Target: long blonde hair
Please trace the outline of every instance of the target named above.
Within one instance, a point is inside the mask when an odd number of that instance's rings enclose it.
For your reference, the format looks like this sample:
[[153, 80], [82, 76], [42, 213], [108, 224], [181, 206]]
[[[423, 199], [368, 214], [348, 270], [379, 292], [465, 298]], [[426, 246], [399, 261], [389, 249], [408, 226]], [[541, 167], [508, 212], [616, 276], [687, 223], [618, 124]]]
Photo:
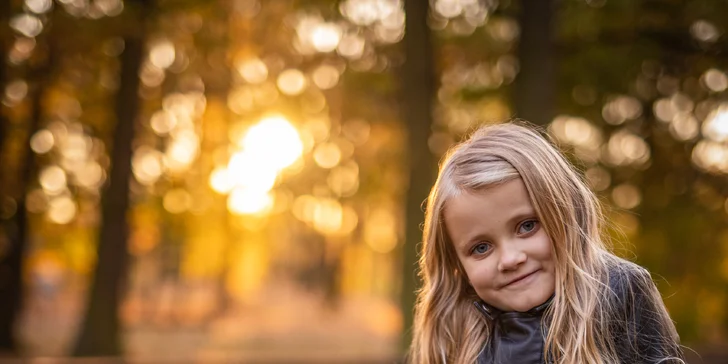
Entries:
[[[608, 252], [601, 236], [603, 216], [597, 199], [571, 165], [546, 137], [522, 121], [482, 127], [468, 139], [450, 151], [441, 165], [438, 178], [428, 198], [419, 267], [423, 285], [418, 294], [409, 360], [413, 363], [474, 363], [488, 339], [490, 322], [472, 305], [478, 298], [469, 284], [445, 229], [442, 213], [447, 201], [460, 193], [479, 191], [503, 182], [519, 178], [524, 182], [533, 206], [553, 244], [552, 255], [555, 262], [555, 296], [546, 314], [549, 318], [548, 333], [545, 339], [545, 353], [557, 363], [619, 363], [613, 339], [610, 335], [609, 316], [615, 309], [615, 301], [606, 296], [614, 294], [608, 285], [610, 272], [616, 267], [627, 267], [623, 261]], [[667, 313], [663, 308], [658, 314], [661, 323], [668, 322], [673, 331], [667, 334], [677, 336]], [[658, 291], [647, 289], [648, 299], [661, 301]], [[645, 282], [644, 287], [655, 287]]]

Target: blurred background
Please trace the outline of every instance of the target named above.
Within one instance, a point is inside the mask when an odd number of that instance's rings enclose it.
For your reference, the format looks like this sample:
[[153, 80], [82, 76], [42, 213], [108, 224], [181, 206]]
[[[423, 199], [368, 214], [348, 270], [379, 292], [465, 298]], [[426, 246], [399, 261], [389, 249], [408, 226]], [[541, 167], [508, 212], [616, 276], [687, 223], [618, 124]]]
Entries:
[[607, 208], [617, 253], [650, 269], [693, 362], [728, 363], [728, 44], [728, 2], [712, 0], [206, 0], [0, 0], [0, 363], [26, 358], [94, 358], [148, 362], [393, 362], [401, 360], [409, 339], [416, 278], [416, 246], [421, 238], [422, 208], [443, 152], [475, 127], [519, 117], [544, 126], [578, 166]]

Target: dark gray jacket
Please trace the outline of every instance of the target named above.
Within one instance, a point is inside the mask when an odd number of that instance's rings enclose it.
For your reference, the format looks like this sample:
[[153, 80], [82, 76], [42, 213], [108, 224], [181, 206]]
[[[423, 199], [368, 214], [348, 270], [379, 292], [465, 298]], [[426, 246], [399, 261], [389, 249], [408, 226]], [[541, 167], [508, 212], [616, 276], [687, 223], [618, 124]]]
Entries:
[[[637, 364], [642, 363], [680, 363], [684, 357], [672, 322], [665, 322], [655, 313], [665, 309], [661, 305], [651, 304], [646, 292], [656, 292], [657, 290], [648, 272], [644, 269], [631, 263], [624, 262], [621, 269], [610, 270], [609, 286], [615, 294], [611, 295], [616, 309], [613, 313], [609, 323], [619, 358], [621, 363]], [[478, 358], [478, 364], [536, 364], [551, 363], [550, 358], [544, 358], [544, 339], [546, 334], [548, 318], [543, 315], [551, 303], [553, 296], [545, 303], [526, 312], [502, 312], [480, 301], [475, 302], [476, 307], [491, 321], [491, 332], [488, 340]], [[679, 359], [660, 361], [666, 358], [681, 358]]]

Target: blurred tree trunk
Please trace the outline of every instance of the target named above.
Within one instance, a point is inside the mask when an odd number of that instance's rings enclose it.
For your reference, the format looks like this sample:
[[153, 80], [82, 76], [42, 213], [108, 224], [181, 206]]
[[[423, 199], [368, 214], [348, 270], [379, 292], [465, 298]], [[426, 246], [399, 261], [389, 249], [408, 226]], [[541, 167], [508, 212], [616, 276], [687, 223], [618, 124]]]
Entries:
[[[0, 188], [0, 203], [5, 204], [6, 200], [16, 201], [16, 207], [14, 212], [10, 217], [8, 211], [1, 211], [6, 208], [0, 205], [0, 298], [0, 350], [0, 357], [7, 355], [13, 356], [18, 354], [18, 347], [13, 334], [14, 327], [22, 305], [22, 277], [20, 276], [24, 243], [23, 234], [18, 233], [19, 224], [24, 223], [24, 219], [18, 215], [24, 215], [24, 211], [19, 208], [17, 200], [9, 188], [11, 184], [6, 180], [10, 177], [6, 176], [2, 179], [3, 184]], [[0, 90], [4, 91], [6, 84], [6, 72], [7, 48], [10, 44], [10, 30], [7, 26], [8, 20], [5, 14], [10, 14], [10, 2], [3, 2], [0, 6], [0, 23], [2, 27], [0, 31]], [[0, 156], [2, 156], [7, 139], [11, 133], [8, 119], [5, 113], [0, 112]]]
[[[12, 9], [10, 5], [10, 1], [0, 1], [0, 90], [4, 90], [6, 83], [6, 72], [8, 51], [13, 44], [13, 39], [10, 27], [9, 26], [9, 20]], [[0, 113], [0, 153], [2, 153], [8, 126], [8, 121], [6, 116], [4, 113]]]
[[406, 60], [404, 65], [400, 68], [401, 76], [401, 97], [403, 104], [403, 116], [406, 124], [408, 139], [409, 186], [406, 197], [405, 242], [403, 249], [402, 308], [404, 323], [402, 344], [405, 349], [410, 344], [415, 300], [415, 291], [420, 285], [417, 275], [417, 250], [422, 238], [423, 206], [436, 175], [436, 161], [428, 146], [428, 141], [433, 120], [432, 114], [436, 85], [431, 35], [427, 22], [429, 8], [428, 1], [416, 0], [405, 0], [404, 4], [406, 16], [405, 33], [403, 41]]
[[[223, 0], [217, 0], [215, 7], [215, 21], [221, 28], [225, 28], [226, 32], [221, 32], [212, 43], [212, 49], [205, 50], [209, 54], [217, 51], [228, 53], [235, 49], [232, 37], [236, 37], [238, 42], [252, 42], [251, 32], [253, 19], [240, 17], [234, 9], [234, 2]], [[207, 72], [204, 76], [206, 87], [206, 95], [209, 101], [207, 111], [211, 111], [212, 105], [218, 106], [220, 120], [213, 122], [223, 122], [228, 129], [233, 123], [235, 118], [234, 114], [227, 105], [227, 100], [233, 86], [233, 79], [230, 65], [225, 64], [206, 68]], [[227, 278], [231, 271], [230, 256], [234, 249], [234, 245], [231, 239], [231, 218], [226, 204], [222, 204], [221, 209], [214, 212], [220, 219], [225, 235], [222, 251], [222, 266], [216, 281], [217, 306], [210, 318], [223, 317], [233, 307], [234, 301], [227, 287]], [[203, 150], [207, 150], [209, 154], [228, 141], [224, 139], [211, 140], [208, 132], [204, 132], [205, 137]], [[214, 121], [205, 119], [205, 123], [211, 123]], [[210, 171], [200, 171], [203, 175]]]
[[[13, 355], [17, 353], [17, 347], [13, 334], [13, 329], [19, 309], [21, 295], [19, 281], [15, 274], [18, 270], [16, 266], [17, 256], [20, 250], [17, 241], [14, 224], [11, 224], [13, 217], [19, 213], [17, 207], [12, 217], [6, 216], [4, 211], [0, 213], [0, 298], [0, 348], [0, 358], [4, 355]], [[7, 50], [11, 43], [11, 33], [8, 24], [11, 8], [9, 1], [0, 1], [0, 90], [4, 91], [6, 84], [6, 70]], [[4, 151], [4, 147], [10, 126], [5, 113], [0, 112], [0, 158]], [[6, 183], [0, 189], [0, 202], [4, 203], [4, 200], [12, 198]], [[7, 175], [1, 182], [6, 182]]]
[[[52, 69], [57, 53], [53, 43], [49, 39], [47, 54], [41, 54], [37, 63], [31, 71], [27, 80], [31, 99], [31, 115], [24, 138], [18, 173], [18, 179], [13, 183], [8, 183], [7, 190], [3, 194], [10, 192], [8, 197], [15, 199], [15, 213], [8, 219], [3, 221], [3, 227], [7, 237], [8, 247], [0, 255], [0, 352], [5, 352], [11, 355], [18, 355], [19, 348], [14, 333], [14, 329], [22, 310], [24, 294], [23, 289], [23, 259], [29, 236], [28, 218], [26, 210], [26, 201], [27, 187], [31, 185], [36, 174], [35, 154], [30, 147], [30, 140], [32, 136], [40, 127], [43, 116], [42, 108], [44, 93], [52, 79]], [[6, 138], [10, 135], [8, 120], [2, 115], [2, 128]], [[4, 63], [7, 54], [0, 54]]]
[[516, 79], [514, 101], [516, 112], [516, 117], [524, 119], [539, 125], [545, 125], [553, 120], [556, 100], [556, 65], [554, 47], [554, 26], [553, 21], [555, 10], [554, 0], [521, 0], [520, 5], [521, 9], [519, 19], [520, 36], [518, 51], [520, 70]]
[[129, 233], [127, 215], [129, 204], [129, 187], [131, 176], [132, 143], [134, 138], [134, 130], [140, 108], [138, 93], [140, 83], [139, 72], [144, 56], [144, 45], [146, 24], [144, 14], [150, 10], [147, 1], [139, 0], [141, 7], [134, 23], [138, 28], [135, 33], [124, 38], [125, 47], [121, 57], [120, 83], [115, 104], [116, 127], [111, 148], [111, 165], [109, 173], [109, 183], [102, 195], [102, 216], [97, 254], [98, 258], [88, 297], [88, 302], [84, 318], [74, 350], [75, 356], [109, 356], [122, 354], [122, 346], [120, 334], [120, 323], [118, 313], [123, 294], [129, 255], [127, 244]]

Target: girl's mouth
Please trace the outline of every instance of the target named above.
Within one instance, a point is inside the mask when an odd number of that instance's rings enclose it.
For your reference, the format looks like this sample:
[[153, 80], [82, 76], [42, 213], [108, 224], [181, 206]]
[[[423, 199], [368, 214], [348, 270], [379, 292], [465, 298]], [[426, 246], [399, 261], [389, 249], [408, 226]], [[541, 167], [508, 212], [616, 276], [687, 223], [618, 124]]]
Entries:
[[536, 270], [532, 272], [521, 276], [509, 282], [502, 286], [502, 288], [510, 287], [518, 284], [527, 282], [530, 278], [534, 276], [539, 270]]

